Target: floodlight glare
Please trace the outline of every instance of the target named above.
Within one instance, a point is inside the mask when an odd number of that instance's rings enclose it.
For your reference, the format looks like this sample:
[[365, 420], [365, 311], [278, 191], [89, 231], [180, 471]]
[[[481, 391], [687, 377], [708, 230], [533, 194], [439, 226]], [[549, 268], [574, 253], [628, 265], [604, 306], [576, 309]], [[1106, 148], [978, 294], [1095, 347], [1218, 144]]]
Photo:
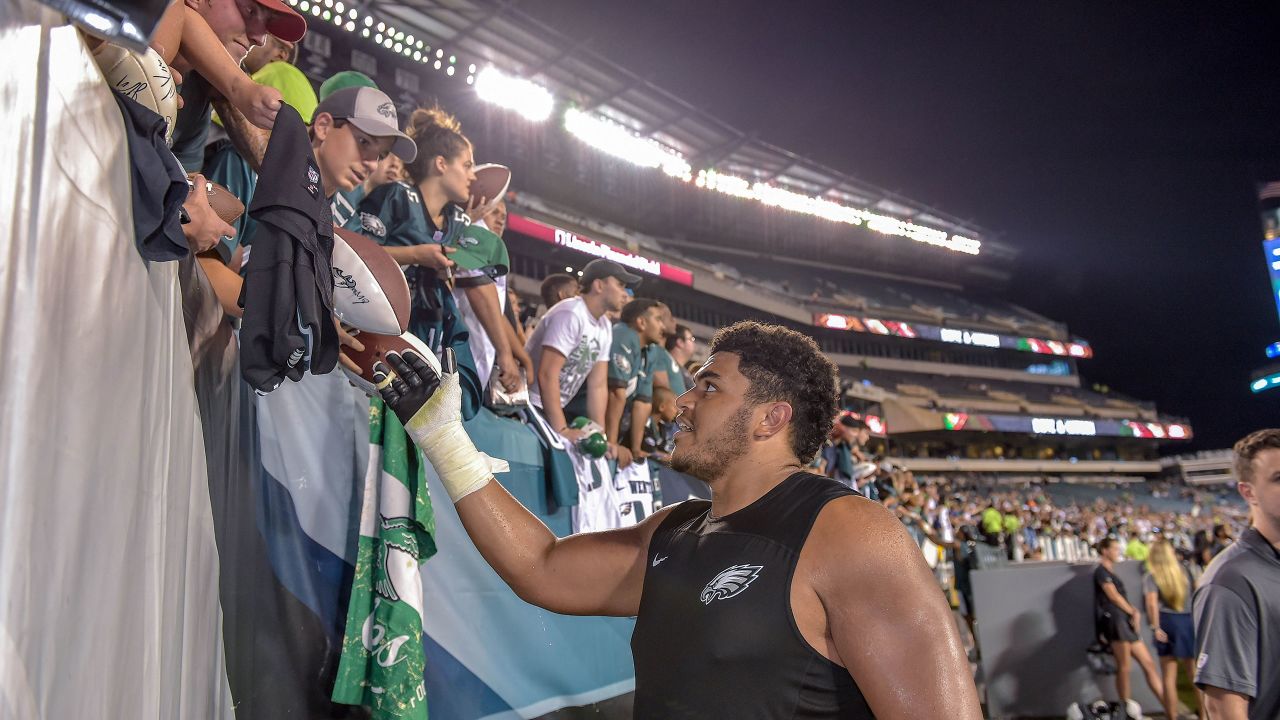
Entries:
[[507, 75], [493, 67], [487, 67], [479, 73], [475, 80], [476, 95], [485, 101], [515, 111], [530, 121], [538, 122], [545, 121], [551, 114], [554, 104], [554, 98], [546, 88], [527, 80]]

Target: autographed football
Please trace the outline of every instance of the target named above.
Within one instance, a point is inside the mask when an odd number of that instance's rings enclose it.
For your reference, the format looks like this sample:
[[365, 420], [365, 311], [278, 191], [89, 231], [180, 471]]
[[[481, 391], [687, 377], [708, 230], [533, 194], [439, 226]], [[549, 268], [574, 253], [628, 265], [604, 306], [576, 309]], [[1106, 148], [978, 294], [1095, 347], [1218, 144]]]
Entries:
[[334, 313], [345, 323], [362, 331], [395, 336], [407, 331], [410, 314], [410, 294], [404, 273], [383, 247], [364, 235], [334, 227], [334, 244], [331, 262], [334, 285]]

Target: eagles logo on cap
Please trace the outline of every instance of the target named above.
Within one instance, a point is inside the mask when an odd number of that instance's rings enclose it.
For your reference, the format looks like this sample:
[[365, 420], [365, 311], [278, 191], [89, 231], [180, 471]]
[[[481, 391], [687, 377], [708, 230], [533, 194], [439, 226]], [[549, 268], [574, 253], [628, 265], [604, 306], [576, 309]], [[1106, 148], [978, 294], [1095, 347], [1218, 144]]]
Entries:
[[317, 105], [313, 117], [326, 113], [336, 120], [345, 120], [362, 132], [378, 138], [388, 137], [394, 139], [390, 151], [407, 163], [412, 162], [417, 154], [416, 144], [408, 135], [399, 130], [395, 104], [389, 96], [377, 88], [362, 86], [353, 86], [336, 90]]

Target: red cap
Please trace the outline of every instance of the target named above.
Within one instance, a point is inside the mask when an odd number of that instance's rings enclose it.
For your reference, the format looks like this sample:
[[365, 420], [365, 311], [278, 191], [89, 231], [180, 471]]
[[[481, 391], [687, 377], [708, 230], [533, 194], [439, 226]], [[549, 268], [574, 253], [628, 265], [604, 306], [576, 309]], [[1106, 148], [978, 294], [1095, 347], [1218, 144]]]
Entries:
[[307, 28], [305, 19], [298, 13], [281, 0], [255, 0], [259, 5], [273, 12], [273, 14], [266, 24], [267, 31], [272, 35], [287, 42], [298, 42], [305, 35]]

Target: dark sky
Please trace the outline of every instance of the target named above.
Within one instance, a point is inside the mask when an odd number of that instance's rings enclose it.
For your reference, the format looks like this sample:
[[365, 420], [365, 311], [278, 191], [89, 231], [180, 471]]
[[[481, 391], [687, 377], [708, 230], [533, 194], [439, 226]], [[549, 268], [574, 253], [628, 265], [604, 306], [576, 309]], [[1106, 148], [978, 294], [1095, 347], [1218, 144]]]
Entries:
[[588, 48], [763, 139], [988, 227], [1023, 253], [1009, 298], [1060, 321], [1093, 344], [1096, 358], [1081, 364], [1086, 379], [1159, 404], [1163, 411], [1192, 418], [1199, 448], [1225, 447], [1251, 429], [1277, 422], [1280, 394], [1254, 396], [1248, 391], [1249, 372], [1266, 361], [1262, 349], [1280, 336], [1263, 260], [1253, 183], [1280, 176], [1280, 2], [1256, 6], [1182, 3], [1020, 2], [885, 3], [805, 2], [526, 0], [519, 9], [589, 43]]

